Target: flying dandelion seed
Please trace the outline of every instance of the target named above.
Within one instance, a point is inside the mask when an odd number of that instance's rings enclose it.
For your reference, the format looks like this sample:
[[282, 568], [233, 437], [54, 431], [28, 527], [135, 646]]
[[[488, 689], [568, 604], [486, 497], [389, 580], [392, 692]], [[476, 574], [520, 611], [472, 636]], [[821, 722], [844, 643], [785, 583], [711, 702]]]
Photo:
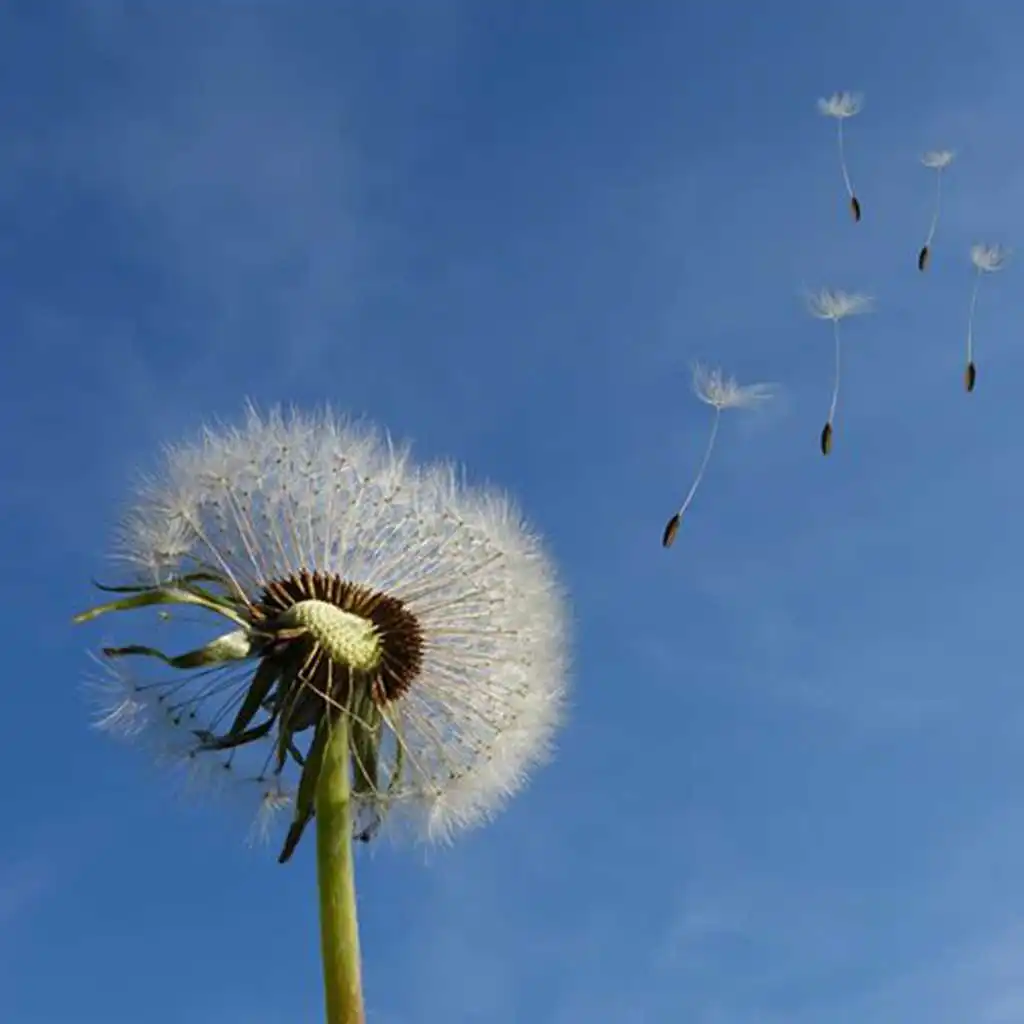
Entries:
[[844, 142], [844, 121], [858, 114], [863, 106], [863, 98], [861, 94], [848, 92], [841, 92], [818, 100], [818, 109], [821, 114], [835, 119], [837, 124], [837, 134], [840, 164], [843, 179], [848, 196], [851, 213], [855, 222], [860, 222], [862, 213], [861, 205], [855, 193], [846, 162]]
[[976, 368], [973, 357], [973, 324], [980, 281], [983, 273], [995, 273], [1005, 266], [1011, 254], [1010, 248], [997, 245], [976, 244], [971, 247], [970, 254], [971, 261], [976, 269], [970, 304], [967, 334], [967, 358], [964, 381], [966, 391], [970, 393], [974, 390], [976, 379]]
[[840, 387], [840, 364], [841, 348], [839, 322], [848, 317], [868, 312], [873, 308], [873, 299], [867, 295], [846, 293], [838, 290], [824, 289], [807, 297], [807, 304], [811, 315], [819, 319], [828, 320], [833, 323], [835, 362], [833, 391], [827, 420], [821, 434], [820, 445], [822, 454], [827, 456], [831, 452], [836, 412]]
[[663, 533], [662, 541], [663, 547], [668, 548], [673, 544], [685, 513], [692, 502], [701, 482], [710, 459], [716, 441], [722, 410], [734, 408], [750, 408], [763, 403], [774, 395], [773, 385], [761, 383], [741, 387], [733, 377], [725, 377], [720, 369], [710, 370], [698, 363], [693, 369], [693, 389], [698, 399], [714, 408], [714, 416], [708, 441], [700, 467], [686, 496], [679, 509], [669, 520]]
[[934, 209], [927, 236], [924, 244], [919, 251], [918, 260], [918, 269], [922, 272], [926, 270], [929, 263], [932, 243], [937, 229], [940, 213], [941, 204], [943, 171], [951, 164], [955, 156], [954, 150], [936, 150], [926, 152], [921, 158], [922, 165], [936, 171], [936, 188]]
[[[144, 642], [103, 649], [109, 699], [99, 724], [114, 733], [155, 736], [171, 757], [249, 786], [261, 803], [254, 834], [266, 832], [279, 812], [292, 810], [279, 861], [286, 862], [315, 817], [327, 1015], [330, 1024], [363, 1020], [351, 840], [370, 840], [384, 824], [435, 841], [493, 816], [546, 756], [563, 711], [566, 668], [565, 603], [550, 562], [503, 495], [465, 487], [448, 466], [419, 467], [370, 429], [344, 424], [333, 417], [250, 413], [241, 429], [209, 429], [199, 443], [170, 451], [162, 478], [140, 490], [122, 528], [118, 555], [130, 572], [126, 585], [107, 589], [123, 596], [80, 615], [76, 622], [127, 609], [197, 613], [228, 623], [230, 631], [187, 653], [170, 655]], [[164, 637], [169, 624], [154, 625], [154, 637]]]

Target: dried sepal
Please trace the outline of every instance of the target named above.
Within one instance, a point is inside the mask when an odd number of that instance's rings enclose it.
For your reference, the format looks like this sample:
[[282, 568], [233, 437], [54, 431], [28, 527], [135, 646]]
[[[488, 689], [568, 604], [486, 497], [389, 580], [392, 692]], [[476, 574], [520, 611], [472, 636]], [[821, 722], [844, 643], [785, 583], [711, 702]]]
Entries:
[[820, 440], [820, 449], [823, 456], [829, 455], [832, 449], [833, 435], [833, 427], [831, 422], [827, 422], [822, 430]]
[[663, 532], [662, 543], [663, 547], [667, 549], [672, 546], [678, 532], [681, 522], [681, 517], [677, 512], [668, 522]]

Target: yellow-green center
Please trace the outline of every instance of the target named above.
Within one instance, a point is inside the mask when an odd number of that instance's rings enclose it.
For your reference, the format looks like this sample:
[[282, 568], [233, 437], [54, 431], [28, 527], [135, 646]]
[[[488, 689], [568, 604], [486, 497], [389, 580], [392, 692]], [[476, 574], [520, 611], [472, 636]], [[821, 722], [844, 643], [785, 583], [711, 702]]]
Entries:
[[296, 603], [285, 613], [284, 620], [287, 625], [293, 625], [305, 628], [332, 660], [361, 672], [373, 672], [380, 666], [382, 647], [380, 634], [374, 624], [367, 619], [344, 610], [329, 602], [315, 599], [307, 599]]

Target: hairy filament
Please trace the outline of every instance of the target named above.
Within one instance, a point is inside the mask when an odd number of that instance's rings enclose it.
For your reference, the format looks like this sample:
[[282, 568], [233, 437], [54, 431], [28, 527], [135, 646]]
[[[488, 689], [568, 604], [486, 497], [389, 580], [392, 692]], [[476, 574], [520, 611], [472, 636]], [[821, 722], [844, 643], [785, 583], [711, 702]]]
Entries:
[[827, 422], [832, 425], [836, 412], [840, 387], [840, 336], [838, 320], [833, 320], [833, 324], [835, 348], [834, 384]]
[[688, 492], [677, 513], [680, 518], [684, 515], [695, 496], [705, 472], [715, 444], [721, 416], [721, 409], [716, 407], [711, 431], [701, 464]]
[[976, 272], [971, 298], [969, 313], [967, 335], [967, 360], [968, 364], [973, 363], [973, 322], [975, 314], [977, 298], [981, 279], [981, 271], [980, 267]]
[[854, 199], [855, 195], [848, 170], [845, 155], [843, 124], [843, 118], [837, 119], [837, 133], [839, 154], [841, 170], [846, 189], [850, 198]]
[[925, 244], [925, 248], [930, 247], [935, 235], [940, 214], [942, 193], [942, 170], [938, 169], [936, 177], [936, 193], [934, 210]]

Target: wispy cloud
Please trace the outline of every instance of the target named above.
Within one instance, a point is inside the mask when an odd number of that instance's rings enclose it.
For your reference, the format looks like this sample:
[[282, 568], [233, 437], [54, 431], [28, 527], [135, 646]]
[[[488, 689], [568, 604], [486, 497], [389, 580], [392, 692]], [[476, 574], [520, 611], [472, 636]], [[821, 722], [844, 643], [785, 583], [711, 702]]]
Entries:
[[58, 874], [51, 859], [45, 854], [7, 862], [0, 861], [0, 936], [15, 927], [22, 916], [30, 911], [42, 899], [49, 895], [55, 885]]

